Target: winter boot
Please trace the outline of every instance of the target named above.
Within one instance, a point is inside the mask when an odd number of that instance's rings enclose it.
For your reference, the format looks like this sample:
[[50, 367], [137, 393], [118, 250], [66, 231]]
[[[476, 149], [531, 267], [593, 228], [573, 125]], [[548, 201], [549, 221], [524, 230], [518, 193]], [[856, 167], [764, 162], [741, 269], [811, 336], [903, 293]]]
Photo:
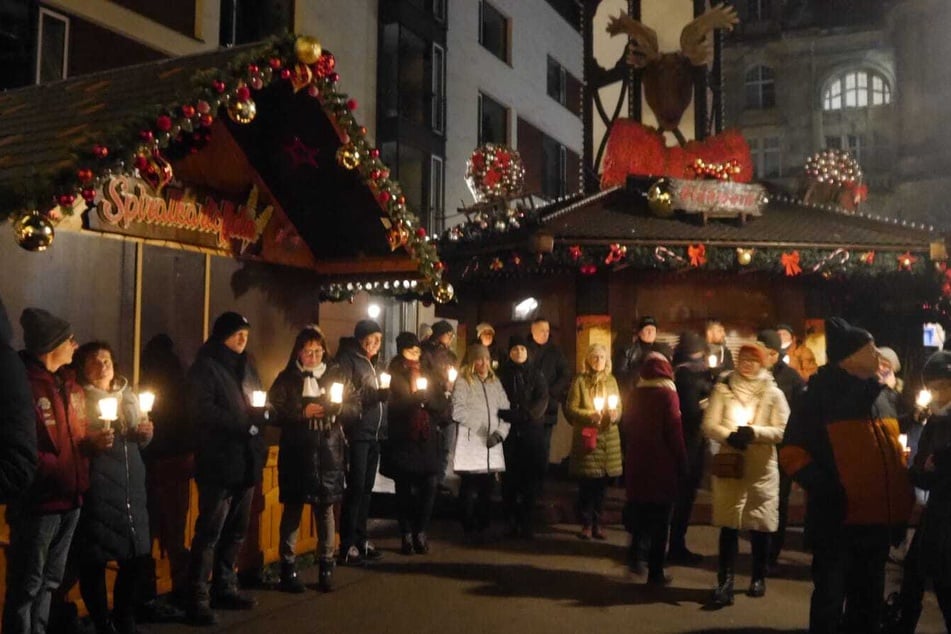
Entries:
[[331, 558], [331, 559], [320, 558], [319, 563], [319, 576], [318, 587], [321, 592], [331, 592], [333, 589], [333, 574], [335, 565], [335, 561]]
[[400, 552], [404, 555], [411, 555], [415, 552], [413, 543], [412, 534], [408, 533], [404, 533], [402, 536], [401, 548]]
[[738, 547], [738, 531], [734, 529], [722, 528], [719, 537], [719, 551], [717, 585], [711, 596], [711, 606], [718, 608], [734, 604], [734, 568]]
[[769, 553], [769, 544], [770, 534], [762, 531], [751, 531], [752, 567], [751, 583], [747, 593], [750, 597], [759, 598], [764, 596], [766, 591], [765, 579], [767, 574]]
[[734, 572], [731, 567], [730, 569], [723, 569], [719, 570], [717, 579], [718, 583], [711, 596], [711, 605], [718, 608], [733, 605], [734, 601]]
[[278, 589], [283, 592], [298, 594], [305, 592], [305, 586], [298, 576], [295, 563], [291, 562], [281, 562], [280, 571], [280, 579]]

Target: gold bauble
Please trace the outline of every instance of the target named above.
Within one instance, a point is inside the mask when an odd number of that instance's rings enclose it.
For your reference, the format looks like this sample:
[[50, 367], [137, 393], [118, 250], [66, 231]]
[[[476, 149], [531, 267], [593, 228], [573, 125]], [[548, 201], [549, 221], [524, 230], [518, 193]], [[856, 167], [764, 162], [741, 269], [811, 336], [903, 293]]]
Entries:
[[437, 303], [444, 304], [452, 300], [454, 296], [454, 290], [451, 284], [447, 282], [448, 283], [439, 283], [433, 293], [434, 300], [435, 299]]
[[352, 170], [357, 168], [360, 163], [360, 157], [359, 152], [353, 144], [348, 143], [348, 144], [343, 145], [336, 151], [336, 158], [339, 164], [348, 169]]
[[738, 263], [742, 266], [748, 266], [752, 261], [753, 253], [753, 249], [740, 248], [736, 249]]
[[661, 217], [670, 217], [673, 213], [673, 200], [668, 181], [664, 179], [660, 179], [651, 186], [647, 193], [648, 206], [654, 215]]
[[295, 53], [298, 60], [304, 64], [311, 65], [318, 61], [322, 53], [322, 46], [316, 39], [308, 36], [299, 36], [295, 42]]
[[54, 237], [54, 229], [49, 219], [35, 211], [19, 217], [14, 223], [14, 234], [17, 244], [26, 251], [37, 252], [44, 251], [52, 244]]
[[235, 122], [241, 124], [248, 124], [252, 122], [256, 115], [256, 104], [250, 99], [243, 101], [235, 99], [230, 102], [227, 109], [229, 117]]

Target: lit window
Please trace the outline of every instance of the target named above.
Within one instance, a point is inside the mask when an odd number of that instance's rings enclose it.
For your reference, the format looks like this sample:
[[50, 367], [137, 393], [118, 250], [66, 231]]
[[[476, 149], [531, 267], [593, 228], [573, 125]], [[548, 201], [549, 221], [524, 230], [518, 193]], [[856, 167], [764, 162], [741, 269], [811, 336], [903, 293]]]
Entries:
[[872, 106], [885, 105], [891, 103], [891, 87], [887, 80], [881, 75], [871, 71], [860, 70], [846, 72], [833, 78], [829, 81], [823, 94], [822, 105], [824, 111], [834, 111], [846, 108], [866, 108]]
[[775, 107], [775, 77], [773, 69], [767, 66], [759, 65], [747, 71], [745, 79], [746, 95], [746, 107], [750, 109], [763, 109]]

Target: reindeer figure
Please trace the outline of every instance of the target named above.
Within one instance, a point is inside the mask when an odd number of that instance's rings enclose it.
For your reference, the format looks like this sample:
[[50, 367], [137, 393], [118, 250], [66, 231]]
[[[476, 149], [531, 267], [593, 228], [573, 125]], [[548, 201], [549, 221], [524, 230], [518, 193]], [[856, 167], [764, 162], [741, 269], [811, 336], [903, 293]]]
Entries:
[[710, 35], [714, 30], [724, 28], [730, 31], [739, 21], [734, 7], [721, 4], [709, 9], [684, 27], [680, 36], [681, 51], [674, 53], [659, 53], [656, 31], [623, 13], [610, 19], [606, 30], [612, 36], [625, 32], [629, 38], [625, 62], [634, 68], [641, 70], [645, 96], [648, 105], [657, 118], [660, 131], [669, 131], [674, 134], [681, 146], [687, 143], [679, 128], [679, 124], [686, 109], [690, 103], [693, 91], [692, 67], [706, 65], [712, 60], [713, 44]]

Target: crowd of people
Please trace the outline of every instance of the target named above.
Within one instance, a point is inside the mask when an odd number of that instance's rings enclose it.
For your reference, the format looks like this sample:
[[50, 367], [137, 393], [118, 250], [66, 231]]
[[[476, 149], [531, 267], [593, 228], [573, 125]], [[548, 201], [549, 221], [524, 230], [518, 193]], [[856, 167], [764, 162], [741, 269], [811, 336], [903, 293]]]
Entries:
[[[257, 600], [239, 589], [237, 566], [267, 454], [266, 427], [279, 428], [280, 591], [304, 593], [295, 562], [303, 514], [307, 505], [317, 531], [318, 589], [332, 591], [335, 565], [362, 565], [384, 557], [367, 535], [371, 496], [378, 471], [394, 480], [401, 555], [430, 553], [429, 528], [436, 499], [449, 474], [459, 475], [458, 507], [464, 540], [475, 546], [494, 540], [490, 503], [499, 479], [506, 536], [527, 539], [536, 537], [535, 508], [546, 473], [559, 406], [573, 431], [567, 469], [577, 483], [578, 538], [604, 540], [604, 495], [621, 478], [627, 495], [623, 524], [632, 533], [626, 563], [650, 585], [669, 585], [668, 564], [697, 565], [703, 559], [686, 544], [691, 511], [708, 461], [712, 477], [712, 523], [720, 529], [716, 579], [708, 603], [715, 609], [734, 604], [739, 531], [748, 531], [752, 552], [747, 596], [765, 597], [767, 579], [783, 547], [792, 482], [807, 493], [805, 539], [813, 554], [810, 632], [879, 632], [886, 622], [883, 575], [890, 547], [904, 541], [917, 489], [929, 492], [919, 528], [908, 546], [902, 590], [889, 626], [896, 632], [914, 632], [928, 578], [951, 624], [951, 561], [948, 493], [951, 489], [951, 352], [937, 352], [926, 363], [923, 380], [934, 396], [930, 408], [904, 408], [895, 351], [877, 347], [871, 334], [836, 317], [826, 321], [826, 365], [816, 369], [814, 357], [796, 344], [792, 328], [782, 324], [741, 345], [734, 361], [722, 323], [711, 319], [705, 334], [682, 332], [674, 349], [657, 341], [657, 321], [647, 316], [636, 322], [631, 345], [620, 347], [612, 364], [608, 347], [596, 342], [586, 349], [582, 371], [574, 374], [543, 317], [502, 346], [491, 324], [480, 322], [460, 364], [451, 323], [438, 320], [424, 336], [402, 331], [395, 339], [396, 353], [384, 370], [380, 355], [384, 331], [373, 319], [360, 320], [331, 357], [327, 340], [317, 324], [298, 332], [286, 365], [266, 392], [247, 348], [252, 324], [235, 311], [220, 315], [188, 371], [168, 363], [169, 342], [156, 340], [152, 371], [176, 382], [186, 396], [180, 416], [190, 422], [194, 463], [164, 455], [148, 410], [116, 367], [108, 342], [76, 343], [70, 323], [39, 308], [26, 308], [21, 315], [24, 351], [12, 352], [12, 328], [0, 303], [0, 396], [4, 398], [0, 490], [10, 528], [3, 632], [46, 632], [54, 593], [75, 578], [97, 633], [133, 633], [151, 563], [150, 508], [169, 497], [148, 480], [146, 462], [174, 469], [192, 468], [198, 489], [198, 513], [189, 550], [169, 553], [187, 619], [198, 626], [218, 623], [217, 609], [253, 609]], [[108, 608], [105, 569], [108, 562], [118, 562], [112, 613]], [[98, 408], [108, 399], [117, 411], [107, 416]], [[914, 439], [909, 457], [898, 434]]]

